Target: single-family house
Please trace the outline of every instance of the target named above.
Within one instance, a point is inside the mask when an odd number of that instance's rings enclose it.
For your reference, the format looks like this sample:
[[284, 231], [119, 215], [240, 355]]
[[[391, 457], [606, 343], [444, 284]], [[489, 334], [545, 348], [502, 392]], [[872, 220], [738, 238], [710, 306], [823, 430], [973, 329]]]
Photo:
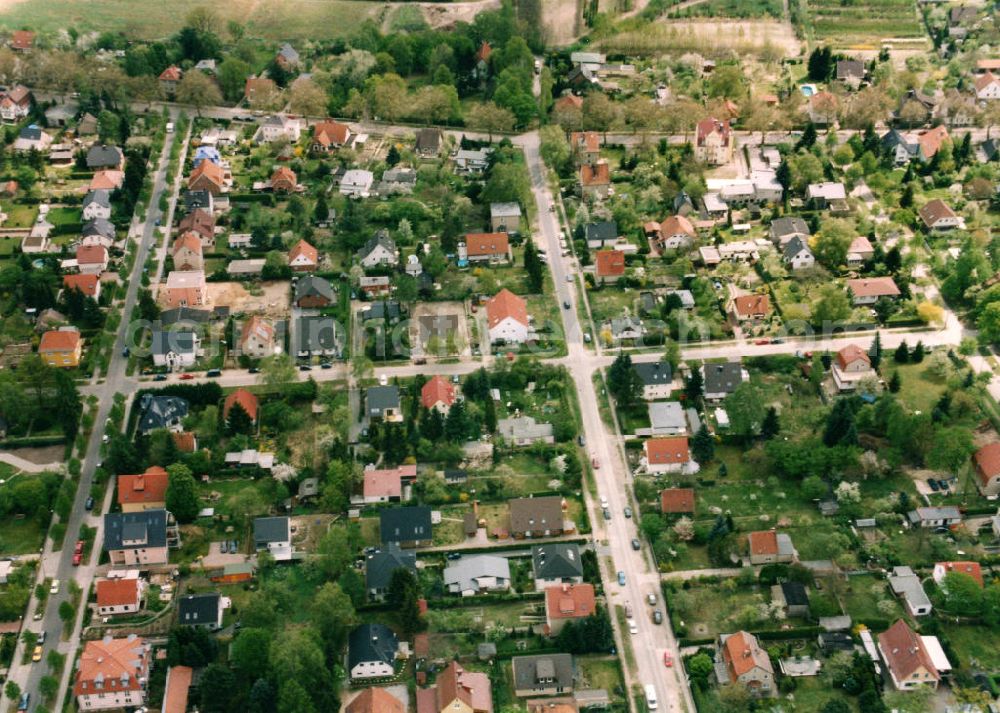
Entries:
[[659, 401], [648, 404], [648, 412], [650, 423], [650, 434], [654, 436], [674, 436], [687, 434], [688, 426], [684, 407], [677, 401]]
[[294, 289], [294, 305], [300, 308], [320, 308], [328, 306], [334, 301], [335, 295], [332, 285], [324, 278], [309, 274], [301, 277], [296, 281]]
[[840, 392], [854, 391], [860, 382], [875, 375], [875, 372], [871, 365], [871, 359], [869, 355], [863, 348], [853, 344], [840, 349], [837, 353], [832, 365], [831, 371], [835, 385]]
[[496, 232], [516, 233], [519, 232], [521, 216], [521, 210], [518, 203], [510, 202], [506, 203], [490, 203], [491, 227], [491, 231]]
[[111, 216], [111, 210], [110, 191], [103, 189], [98, 190], [90, 190], [85, 194], [82, 205], [82, 216], [85, 221], [90, 221], [98, 218], [109, 220]]
[[166, 564], [168, 560], [168, 540], [167, 533], [169, 512], [163, 509], [128, 512], [106, 513], [104, 517], [104, 548], [108, 555], [112, 567], [133, 567], [139, 565], [153, 565]]
[[810, 237], [811, 233], [807, 224], [803, 219], [797, 216], [784, 216], [772, 220], [769, 230], [770, 239], [774, 243], [776, 247], [783, 248], [788, 242], [794, 238], [799, 238], [807, 244]]
[[86, 165], [89, 170], [124, 170], [124, 155], [121, 149], [117, 146], [95, 143], [88, 151], [86, 157]]
[[721, 400], [735, 391], [740, 384], [749, 379], [749, 373], [742, 367], [741, 362], [733, 362], [706, 364], [702, 367], [703, 387], [703, 394], [706, 400], [713, 401]]
[[[213, 248], [215, 243], [215, 237], [216, 219], [211, 211], [201, 208], [195, 208], [184, 216], [178, 223], [178, 234], [193, 233], [198, 236], [203, 248]], [[229, 243], [230, 247], [237, 247], [231, 239]]]
[[668, 488], [661, 491], [660, 495], [661, 511], [663, 514], [674, 515], [687, 515], [695, 513], [695, 491], [691, 488]]
[[749, 294], [734, 296], [730, 301], [728, 311], [732, 318], [740, 323], [747, 322], [757, 323], [767, 318], [771, 312], [771, 308], [769, 296], [765, 294]]
[[60, 368], [74, 368], [79, 365], [82, 354], [82, 339], [80, 333], [77, 329], [67, 327], [43, 332], [38, 348], [38, 353], [43, 362], [49, 366]]
[[504, 288], [488, 301], [486, 305], [486, 311], [488, 330], [491, 343], [521, 344], [528, 340], [529, 332], [529, 320], [526, 301], [508, 290]]
[[293, 271], [300, 272], [311, 272], [317, 269], [319, 259], [318, 250], [309, 243], [304, 240], [300, 240], [289, 250], [288, 257], [288, 262], [289, 266]]
[[809, 617], [809, 601], [807, 589], [803, 583], [792, 581], [787, 581], [771, 586], [771, 592], [772, 602], [776, 603], [788, 617]]
[[914, 617], [929, 615], [932, 609], [932, 604], [923, 587], [921, 579], [907, 566], [895, 566], [887, 578], [887, 580], [893, 593], [902, 598], [909, 614]]
[[179, 432], [183, 430], [182, 421], [188, 414], [190, 406], [186, 399], [174, 396], [163, 396], [147, 393], [142, 395], [139, 402], [140, 414], [137, 430], [140, 434], [145, 435], [155, 430], [164, 429], [174, 432]]
[[182, 78], [183, 72], [179, 66], [171, 65], [162, 71], [158, 77], [158, 81], [161, 88], [168, 97], [172, 97], [175, 93], [178, 85]]
[[697, 123], [695, 135], [695, 156], [699, 161], [712, 165], [722, 165], [731, 161], [733, 150], [733, 137], [728, 120], [721, 121], [713, 117], [706, 117]]
[[369, 599], [374, 602], [383, 601], [389, 590], [393, 574], [396, 570], [401, 569], [411, 572], [415, 576], [417, 575], [416, 556], [415, 552], [402, 550], [398, 545], [391, 543], [365, 556], [365, 580]]
[[395, 544], [403, 548], [412, 548], [428, 546], [432, 543], [432, 517], [430, 508], [425, 506], [409, 506], [381, 510], [379, 515], [380, 529], [380, 540], [383, 545]]
[[202, 243], [197, 233], [189, 231], [182, 234], [175, 240], [171, 249], [174, 269], [184, 271], [202, 270], [204, 265], [203, 258]]
[[934, 662], [925, 641], [929, 637], [923, 637], [912, 630], [904, 620], [899, 619], [886, 631], [878, 634], [877, 641], [878, 650], [887, 667], [894, 687], [898, 690], [911, 690], [924, 685], [936, 691], [941, 675]]
[[962, 522], [961, 511], [955, 506], [943, 506], [941, 507], [919, 507], [907, 513], [907, 518], [911, 525], [924, 528], [949, 528]]
[[[245, 321], [242, 327], [239, 343], [240, 354], [258, 359], [272, 356], [276, 353], [275, 332], [273, 325], [260, 315], [255, 314]], [[276, 350], [280, 352], [280, 347]]]
[[218, 592], [212, 593], [190, 594], [181, 597], [178, 601], [178, 611], [177, 626], [217, 630], [222, 627], [223, 611], [223, 600]]
[[490, 233], [470, 233], [465, 235], [464, 241], [467, 260], [471, 262], [487, 262], [491, 263], [502, 262], [509, 262], [513, 259], [507, 232], [492, 232]]
[[253, 538], [255, 551], [266, 551], [278, 562], [291, 560], [293, 556], [293, 551], [291, 539], [291, 527], [289, 518], [283, 516], [255, 517], [253, 524]]
[[1000, 79], [991, 72], [986, 72], [975, 77], [974, 84], [975, 92], [977, 100], [982, 101], [991, 101], [1000, 98]]
[[421, 390], [421, 400], [423, 408], [438, 410], [443, 416], [447, 414], [456, 397], [454, 385], [442, 375], [434, 375], [424, 384]]
[[642, 399], [649, 401], [668, 398], [673, 390], [673, 373], [670, 363], [665, 361], [639, 362], [633, 363], [633, 367], [642, 385]]
[[510, 520], [510, 534], [516, 538], [553, 537], [562, 535], [565, 527], [562, 498], [557, 495], [551, 496], [516, 498], [508, 501]]
[[594, 250], [614, 247], [618, 242], [620, 237], [616, 221], [602, 221], [587, 224], [585, 227], [585, 237], [588, 248]]
[[837, 82], [841, 82], [853, 89], [857, 89], [865, 79], [867, 74], [864, 61], [853, 59], [837, 60], [835, 74]]
[[145, 705], [152, 657], [150, 644], [144, 639], [133, 634], [117, 638], [106, 636], [102, 639], [86, 641], [76, 669], [73, 686], [73, 692], [79, 711], [94, 710], [133, 709]]
[[920, 156], [924, 161], [930, 161], [939, 150], [945, 141], [951, 141], [947, 129], [943, 124], [932, 128], [919, 131], [916, 138], [919, 146]]
[[839, 182], [823, 182], [808, 185], [806, 192], [806, 200], [818, 209], [823, 209], [834, 208], [845, 204], [846, 200], [846, 190], [844, 184]]
[[232, 409], [238, 405], [249, 418], [252, 423], [256, 423], [259, 411], [259, 400], [257, 396], [243, 387], [239, 387], [228, 394], [223, 403], [222, 416], [224, 421], [228, 421]]
[[220, 195], [228, 188], [225, 169], [221, 166], [211, 161], [203, 161], [194, 167], [188, 177], [187, 186], [189, 191], [206, 190], [214, 196]]
[[583, 566], [579, 546], [574, 543], [564, 543], [560, 542], [537, 545], [532, 548], [532, 568], [536, 591], [540, 591], [552, 586], [566, 584], [581, 583], [583, 579]]
[[801, 237], [794, 236], [784, 245], [782, 257], [783, 261], [794, 271], [811, 268], [815, 265], [815, 258], [807, 243]]
[[529, 656], [514, 656], [511, 661], [515, 693], [516, 697], [552, 696], [570, 693], [574, 690], [576, 675], [572, 654], [558, 653]]
[[168, 274], [166, 285], [163, 291], [165, 306], [169, 308], [184, 307], [195, 307], [206, 303], [207, 297], [207, 290], [205, 276], [203, 270], [173, 270]]
[[730, 634], [720, 634], [718, 644], [718, 655], [715, 668], [716, 676], [720, 683], [726, 683], [743, 686], [755, 697], [773, 696], [776, 690], [773, 666], [766, 650], [761, 647], [757, 638], [745, 630]]
[[394, 632], [383, 624], [369, 623], [359, 625], [350, 632], [348, 639], [348, 673], [352, 681], [386, 678], [391, 677], [395, 671], [395, 663], [399, 642]]
[[362, 169], [350, 169], [344, 173], [340, 180], [339, 187], [340, 194], [350, 197], [357, 198], [366, 198], [370, 196], [374, 180], [374, 174], [370, 171]]
[[579, 621], [595, 614], [597, 606], [594, 585], [585, 583], [576, 584], [564, 583], [545, 588], [546, 635], [554, 637], [558, 635], [568, 621]]
[[[493, 704], [490, 677], [487, 673], [467, 671], [458, 662], [453, 660], [443, 670], [438, 673], [434, 686], [427, 688], [420, 688], [416, 690], [417, 706], [417, 713], [493, 713]], [[376, 713], [391, 713], [391, 708], [381, 709]]]
[[369, 418], [377, 418], [389, 422], [400, 422], [404, 419], [401, 407], [400, 396], [398, 387], [390, 384], [370, 387], [365, 391], [366, 411]]
[[511, 585], [510, 563], [506, 557], [486, 554], [464, 556], [445, 567], [443, 574], [444, 586], [450, 594], [456, 594], [466, 597], [484, 593], [507, 591]]
[[940, 199], [933, 199], [922, 206], [918, 211], [920, 217], [926, 229], [933, 231], [944, 231], [959, 228], [964, 228], [964, 221], [953, 209]]
[[504, 439], [508, 444], [519, 446], [526, 446], [535, 443], [554, 443], [554, 431], [551, 423], [540, 423], [530, 416], [522, 416], [520, 417], [511, 417], [499, 420], [497, 426], [498, 435]]
[[388, 196], [400, 194], [412, 194], [416, 186], [418, 174], [415, 168], [398, 165], [385, 170], [376, 188], [377, 193], [381, 196]]
[[308, 359], [314, 356], [338, 358], [342, 355], [345, 343], [345, 335], [343, 326], [331, 316], [300, 314], [292, 326], [295, 342], [293, 349], [298, 358]]
[[469, 175], [475, 175], [482, 174], [488, 166], [489, 159], [492, 149], [488, 148], [480, 149], [459, 149], [454, 156], [454, 160], [456, 168], [456, 172]]
[[33, 96], [28, 88], [22, 85], [17, 85], [0, 94], [0, 119], [5, 123], [16, 123], [26, 118], [30, 112], [33, 100]]
[[275, 62], [287, 71], [296, 69], [300, 64], [300, 55], [290, 44], [284, 43], [279, 50], [275, 57]]
[[95, 583], [97, 612], [101, 617], [136, 613], [141, 609], [145, 588], [144, 581], [136, 577], [99, 578]]
[[985, 496], [992, 497], [1000, 494], [1000, 442], [994, 442], [983, 446], [974, 454], [973, 459], [980, 492]]
[[368, 504], [390, 502], [397, 502], [401, 500], [404, 484], [411, 484], [416, 481], [417, 475], [416, 465], [406, 464], [393, 468], [379, 469], [369, 466], [364, 470], [362, 491], [364, 502]]
[[407, 708], [403, 701], [389, 693], [387, 689], [373, 686], [364, 689], [344, 707], [344, 713], [407, 713]]
[[398, 266], [399, 258], [396, 243], [389, 236], [387, 231], [379, 230], [357, 251], [356, 256], [361, 266], [367, 269], [382, 266]]
[[291, 143], [297, 143], [301, 136], [302, 123], [299, 119], [290, 117], [284, 114], [275, 114], [267, 117], [261, 124], [254, 137], [256, 143], [269, 143], [281, 140], [286, 140]]
[[196, 361], [200, 347], [200, 338], [196, 332], [189, 330], [164, 329], [154, 328], [152, 333], [151, 345], [150, 349], [154, 365], [160, 367], [166, 367], [172, 371], [191, 367]]
[[[102, 245], [81, 245], [77, 247], [75, 255], [79, 272], [83, 275], [99, 275], [107, 270], [109, 262], [109, 253], [106, 247]], [[99, 298], [99, 288], [93, 288], [97, 295]]]
[[585, 164], [580, 167], [580, 182], [582, 194], [585, 198], [605, 198], [609, 195], [611, 182], [610, 177], [610, 167], [606, 160], [601, 160], [593, 164]]
[[144, 473], [135, 475], [126, 474], [118, 475], [117, 480], [117, 500], [122, 512], [126, 513], [147, 510], [155, 510], [166, 509], [166, 492], [169, 480], [169, 476], [166, 470], [159, 466], [154, 465], [147, 468]]
[[33, 124], [21, 128], [11, 148], [15, 151], [22, 152], [28, 152], [33, 151], [42, 152], [46, 152], [52, 144], [53, 137], [38, 126]]
[[603, 284], [607, 282], [615, 282], [624, 276], [625, 272], [625, 256], [623, 252], [612, 249], [599, 250], [594, 253], [595, 267], [595, 276], [598, 284]]
[[428, 128], [423, 128], [417, 131], [415, 141], [415, 150], [417, 154], [424, 158], [429, 158], [437, 156], [439, 154], [443, 140], [443, 132], [437, 128], [430, 127]]
[[643, 462], [648, 472], [654, 474], [680, 472], [686, 468], [691, 461], [688, 439], [685, 435], [672, 437], [659, 437], [646, 439], [643, 445]]
[[984, 579], [980, 563], [973, 561], [948, 561], [935, 563], [932, 573], [932, 578], [942, 591], [947, 595], [947, 587], [945, 579], [948, 574], [956, 573], [965, 575], [972, 578], [980, 588], [984, 588]]
[[311, 146], [311, 151], [319, 153], [328, 153], [349, 143], [351, 137], [351, 133], [348, 125], [329, 119], [313, 125], [313, 138]]
[[857, 236], [853, 240], [848, 248], [847, 259], [848, 266], [855, 267], [859, 266], [873, 259], [874, 255], [874, 248], [869, 239], [865, 236]]
[[572, 132], [570, 136], [570, 145], [572, 154], [577, 165], [592, 164], [596, 163], [600, 157], [600, 147], [601, 143], [600, 134], [594, 131], [584, 131], [582, 132]]
[[67, 274], [63, 276], [63, 285], [66, 290], [74, 290], [79, 292], [86, 297], [96, 300], [100, 299], [101, 289], [101, 285], [100, 276], [93, 272], [79, 274]]
[[797, 560], [797, 554], [790, 536], [785, 533], [779, 533], [773, 529], [764, 531], [755, 531], [748, 534], [748, 543], [749, 557], [751, 565], [782, 563], [790, 563]]
[[655, 245], [659, 250], [686, 250], [692, 246], [697, 236], [696, 230], [690, 220], [683, 215], [678, 214], [668, 217], [658, 224], [659, 226], [652, 238]]
[[278, 193], [290, 193], [295, 191], [297, 187], [297, 177], [294, 171], [286, 166], [278, 166], [269, 179], [269, 185], [272, 191]]
[[897, 298], [901, 293], [892, 277], [876, 277], [874, 278], [857, 278], [847, 280], [848, 291], [852, 298], [852, 302], [855, 306], [870, 305], [875, 304], [880, 298]]

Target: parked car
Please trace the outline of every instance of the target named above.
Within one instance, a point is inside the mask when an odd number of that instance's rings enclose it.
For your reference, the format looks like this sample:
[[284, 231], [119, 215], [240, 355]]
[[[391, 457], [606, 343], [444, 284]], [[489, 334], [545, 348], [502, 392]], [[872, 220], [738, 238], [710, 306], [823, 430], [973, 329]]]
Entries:
[[182, 380], [190, 380], [194, 379], [194, 375], [190, 373], [185, 372], [180, 375], [179, 379]]
[[585, 436], [581, 434], [581, 435], [578, 436], [578, 445], [582, 447], [586, 446], [586, 441]]
[[222, 375], [221, 369], [215, 368], [213, 369], [209, 369], [206, 373], [206, 377], [212, 377], [210, 378], [218, 377]]
[[35, 645], [32, 655], [32, 662], [38, 662], [42, 660], [43, 647], [40, 645]]
[[603, 510], [603, 516], [605, 520], [609, 521], [611, 518], [611, 513], [609, 509], [605, 508]]
[[446, 556], [448, 560], [457, 560], [461, 558], [461, 553], [455, 552], [449, 552]]
[[638, 628], [636, 623], [634, 619], [628, 619], [628, 625], [629, 631], [631, 635], [636, 635], [638, 632]]
[[653, 613], [653, 618], [654, 624], [658, 625], [662, 624], [663, 619], [663, 615], [661, 611], [657, 609]]
[[671, 654], [665, 650], [663, 658], [664, 665], [669, 668], [673, 666], [673, 660]]
[[58, 594], [60, 587], [60, 580], [54, 579], [51, 584], [49, 594], [54, 595]]
[[299, 370], [303, 372], [307, 372], [312, 370], [312, 366], [305, 364], [299, 366]]
[[167, 379], [167, 375], [165, 374], [156, 374], [153, 379], [154, 381], [159, 382], [166, 381]]
[[248, 373], [253, 374], [255, 374], [260, 373], [260, 369], [257, 367], [251, 367], [248, 369]]
[[599, 460], [596, 456], [592, 456], [592, 461], [591, 461], [593, 469], [598, 469], [600, 468], [600, 464]]
[[571, 307], [570, 303], [568, 300], [564, 300], [563, 303], [563, 308], [569, 310]]
[[655, 606], [657, 601], [657, 598], [655, 593], [651, 593], [647, 595], [647, 601], [651, 606]]
[[332, 364], [328, 362], [324, 362], [320, 364], [321, 369], [327, 370], [332, 368]]
[[632, 514], [632, 509], [628, 506], [627, 505], [624, 509], [624, 514], [626, 518], [631, 518], [633, 513]]
[[940, 490], [940, 486], [936, 478], [928, 478], [926, 482], [931, 489], [931, 490], [936, 492]]
[[641, 543], [639, 539], [633, 538], [631, 541], [631, 545], [633, 550], [637, 551], [641, 549]]
[[618, 571], [617, 574], [617, 578], [619, 585], [624, 586], [626, 582], [625, 574], [624, 571]]
[[25, 692], [21, 696], [19, 701], [17, 711], [27, 711], [29, 706], [30, 698], [30, 693]]
[[85, 509], [90, 512], [93, 508], [94, 504], [94, 498], [89, 496], [85, 502]]
[[74, 553], [72, 560], [72, 566], [79, 566], [82, 561], [82, 553]]

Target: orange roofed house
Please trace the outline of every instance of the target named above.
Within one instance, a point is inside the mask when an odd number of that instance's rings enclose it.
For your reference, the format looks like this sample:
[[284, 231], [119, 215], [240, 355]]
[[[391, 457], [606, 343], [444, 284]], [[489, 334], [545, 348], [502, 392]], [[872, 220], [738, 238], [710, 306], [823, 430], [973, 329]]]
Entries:
[[974, 455], [975, 468], [980, 490], [983, 495], [990, 497], [1000, 494], [1000, 443], [995, 442], [986, 445], [979, 449]]
[[182, 70], [175, 65], [171, 65], [164, 70], [158, 77], [159, 84], [167, 95], [172, 95], [176, 92], [177, 86], [182, 78], [183, 74]]
[[[455, 661], [451, 661], [438, 675], [434, 686], [417, 690], [417, 713], [493, 713], [493, 708], [490, 678], [486, 673], [467, 671]], [[390, 713], [391, 708], [379, 709], [378, 713]]]
[[80, 659], [73, 690], [80, 710], [105, 710], [137, 707], [144, 705], [146, 698], [146, 688], [149, 678], [151, 656], [149, 644], [143, 639], [134, 635], [121, 638], [106, 637], [101, 640], [86, 642]]
[[189, 190], [206, 190], [214, 196], [221, 194], [227, 187], [225, 171], [222, 167], [209, 160], [203, 160], [189, 174], [187, 186]]
[[696, 126], [695, 155], [698, 160], [711, 165], [721, 165], [727, 163], [732, 159], [733, 145], [733, 137], [728, 120], [720, 121], [711, 116], [699, 121]]
[[296, 191], [297, 177], [294, 171], [285, 166], [280, 166], [275, 170], [270, 179], [270, 186], [272, 191], [288, 193]]
[[70, 290], [77, 290], [85, 296], [98, 300], [101, 293], [101, 284], [99, 274], [87, 273], [85, 274], [72, 274], [63, 276], [63, 284], [65, 289]]
[[933, 579], [943, 591], [947, 592], [947, 588], [944, 584], [945, 578], [948, 574], [956, 573], [966, 575], [970, 577], [977, 583], [980, 588], [984, 587], [984, 581], [981, 566], [978, 562], [970, 561], [949, 561], [947, 562], [939, 562], [935, 564], [932, 575]]
[[660, 495], [661, 501], [661, 512], [664, 514], [693, 514], [695, 511], [695, 491], [691, 488], [670, 488], [662, 490]]
[[259, 402], [258, 398], [251, 392], [243, 388], [237, 388], [226, 397], [223, 408], [223, 418], [228, 419], [231, 410], [237, 403], [249, 417], [252, 422], [256, 423], [258, 414]]
[[180, 307], [195, 307], [205, 304], [208, 298], [205, 276], [203, 270], [193, 270], [189, 271], [173, 270], [168, 275], [164, 293], [163, 304], [169, 309]]
[[145, 587], [143, 581], [135, 576], [130, 578], [116, 578], [98, 579], [95, 585], [97, 604], [97, 613], [102, 616], [109, 616], [134, 613], [138, 611], [141, 607]]
[[12, 32], [9, 44], [10, 48], [15, 51], [25, 52], [29, 51], [33, 48], [35, 36], [35, 32], [27, 30], [17, 30]]
[[833, 379], [838, 391], [843, 392], [855, 390], [860, 381], [874, 375], [869, 354], [861, 347], [851, 344], [838, 351], [831, 368]]
[[416, 464], [405, 464], [391, 469], [366, 469], [363, 474], [363, 499], [365, 503], [397, 502], [401, 500], [403, 485], [415, 483], [417, 476]]
[[590, 616], [596, 612], [596, 600], [594, 587], [590, 584], [566, 584], [546, 588], [545, 592], [546, 612], [546, 633], [550, 636], [555, 636], [559, 634], [567, 621], [576, 621]]
[[300, 240], [289, 252], [288, 257], [288, 263], [292, 270], [297, 271], [312, 271], [316, 270], [318, 263], [318, 252], [316, 248], [304, 240]]
[[489, 335], [491, 343], [502, 341], [509, 344], [520, 344], [528, 341], [529, 323], [526, 301], [504, 288], [486, 303], [486, 307]]
[[172, 247], [173, 269], [186, 271], [203, 269], [203, 247], [199, 235], [194, 231], [188, 231], [181, 234], [174, 243]]
[[759, 294], [738, 295], [730, 301], [729, 312], [732, 317], [740, 323], [747, 322], [757, 323], [767, 318], [771, 312], [770, 300], [768, 295]]
[[718, 644], [717, 675], [721, 678], [724, 671], [727, 680], [719, 682], [743, 686], [753, 695], [760, 697], [770, 696], [775, 693], [773, 666], [767, 653], [760, 645], [756, 637], [748, 632], [740, 631], [735, 633], [720, 635]]
[[688, 440], [686, 436], [651, 438], [644, 441], [644, 459], [647, 471], [654, 474], [682, 471], [687, 464], [691, 462]]
[[580, 167], [580, 180], [582, 193], [585, 198], [605, 198], [609, 195], [610, 187], [610, 171], [609, 164], [604, 159], [592, 164], [585, 164]]
[[384, 688], [370, 687], [361, 691], [344, 709], [344, 713], [406, 713], [406, 706]]
[[610, 281], [616, 281], [625, 275], [625, 256], [623, 252], [618, 250], [611, 249], [609, 250], [600, 250], [595, 253], [595, 270], [596, 280], [599, 285]]
[[925, 637], [914, 632], [904, 620], [899, 619], [887, 630], [878, 635], [878, 649], [889, 670], [892, 682], [897, 690], [910, 690], [922, 686], [926, 686], [936, 690], [941, 679], [940, 666], [951, 669], [936, 637]]
[[328, 153], [339, 147], [348, 143], [350, 139], [350, 131], [347, 125], [332, 120], [316, 123], [313, 128], [313, 139], [311, 147], [312, 152]]
[[440, 375], [435, 375], [423, 385], [421, 392], [421, 400], [424, 408], [437, 410], [445, 416], [455, 400], [455, 390], [453, 384]]
[[161, 713], [187, 713], [189, 693], [193, 677], [193, 670], [190, 666], [170, 666], [167, 672], [163, 702], [161, 708]]
[[465, 235], [465, 248], [469, 262], [511, 262], [512, 254], [507, 233], [501, 232], [493, 232], [491, 233], [471, 233]]
[[852, 297], [853, 304], [857, 306], [874, 304], [881, 298], [896, 298], [901, 294], [899, 289], [892, 277], [877, 277], [873, 278], [847, 279], [847, 286]]
[[78, 367], [82, 353], [82, 339], [79, 331], [72, 328], [46, 331], [42, 336], [38, 349], [38, 353], [42, 360], [49, 366], [71, 368]]
[[573, 132], [570, 138], [571, 149], [575, 158], [577, 165], [596, 163], [600, 157], [600, 136], [597, 132], [591, 131]]
[[165, 509], [165, 494], [169, 479], [167, 471], [159, 466], [151, 466], [143, 474], [135, 475], [119, 475], [117, 480], [118, 502], [123, 512], [135, 512], [145, 510]]
[[748, 536], [748, 544], [750, 563], [754, 565], [761, 564], [786, 563], [794, 562], [797, 558], [797, 554], [790, 536], [784, 533], [779, 533], [773, 530], [751, 532]]
[[240, 354], [254, 358], [262, 358], [275, 355], [275, 328], [261, 316], [254, 314], [243, 324], [240, 340]]

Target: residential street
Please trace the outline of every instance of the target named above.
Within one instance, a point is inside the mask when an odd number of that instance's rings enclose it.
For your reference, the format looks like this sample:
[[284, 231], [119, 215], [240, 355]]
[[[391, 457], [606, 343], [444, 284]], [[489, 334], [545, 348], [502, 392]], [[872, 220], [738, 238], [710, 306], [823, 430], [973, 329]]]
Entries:
[[[38, 602], [33, 596], [26, 612], [26, 629], [46, 633], [45, 653], [54, 648], [67, 656], [58, 698], [51, 710], [62, 710], [73, 668], [87, 596], [93, 580], [103, 540], [101, 504], [97, 504], [91, 513], [85, 509], [96, 467], [99, 462], [104, 426], [111, 409], [115, 393], [132, 393], [135, 381], [125, 378], [127, 359], [122, 354], [131, 313], [137, 302], [143, 267], [154, 239], [157, 219], [162, 219], [158, 206], [160, 197], [165, 189], [165, 181], [170, 155], [170, 141], [164, 145], [155, 168], [152, 196], [122, 310], [122, 318], [104, 382], [81, 391], [98, 396], [98, 406], [94, 428], [89, 439], [72, 513], [66, 525], [65, 541], [61, 550], [53, 552], [51, 539], [47, 539], [38, 578], [41, 582], [47, 577], [61, 580], [59, 594], [49, 596], [41, 622], [32, 621]], [[30, 692], [32, 701], [40, 702], [39, 681], [47, 671], [44, 656], [41, 663], [21, 665], [24, 645], [19, 641], [8, 679], [18, 682], [24, 692]], [[73, 632], [67, 641], [61, 641], [63, 624], [58, 615], [59, 603], [70, 600], [68, 583], [73, 579], [83, 592], [82, 601], [77, 610]], [[89, 560], [78, 567], [72, 566], [73, 546], [82, 523], [98, 528]]]

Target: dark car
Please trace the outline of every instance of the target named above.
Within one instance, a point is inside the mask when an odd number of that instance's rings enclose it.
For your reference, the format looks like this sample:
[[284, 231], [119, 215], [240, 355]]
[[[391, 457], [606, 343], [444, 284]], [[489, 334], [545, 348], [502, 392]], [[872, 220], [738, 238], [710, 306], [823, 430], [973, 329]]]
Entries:
[[167, 379], [167, 375], [165, 374], [156, 374], [153, 378], [154, 381], [159, 382], [166, 381]]
[[21, 696], [19, 701], [17, 711], [27, 711], [29, 706], [30, 698], [30, 693], [25, 692]]
[[632, 549], [637, 551], [641, 549], [641, 543], [639, 539], [632, 539], [631, 542]]
[[461, 558], [461, 553], [455, 552], [449, 552], [451, 553], [447, 553], [446, 558], [449, 560], [457, 560]]
[[563, 304], [564, 309], [568, 309], [567, 310], [571, 308], [570, 302], [568, 301], [564, 301]]
[[663, 613], [659, 610], [655, 610], [653, 613], [653, 620], [656, 625], [662, 624], [663, 618]]
[[926, 482], [931, 489], [931, 490], [936, 492], [940, 490], [940, 486], [937, 479], [932, 478], [928, 478]]
[[948, 481], [940, 478], [937, 482], [939, 487], [942, 491], [946, 491], [950, 490], [950, 485]]
[[222, 373], [221, 369], [216, 368], [214, 369], [209, 369], [206, 373], [206, 377], [219, 377]]
[[303, 372], [311, 371], [312, 367], [309, 365], [304, 364], [299, 366], [299, 370]]
[[248, 369], [248, 373], [253, 374], [255, 374], [260, 373], [260, 369], [257, 367], [251, 367]]
[[85, 502], [85, 509], [90, 512], [93, 508], [94, 504], [94, 498], [89, 496]]
[[324, 362], [319, 366], [324, 370], [332, 368], [332, 364], [328, 362]]
[[603, 510], [603, 515], [605, 520], [610, 520], [611, 518], [611, 513], [609, 509], [605, 508]]

